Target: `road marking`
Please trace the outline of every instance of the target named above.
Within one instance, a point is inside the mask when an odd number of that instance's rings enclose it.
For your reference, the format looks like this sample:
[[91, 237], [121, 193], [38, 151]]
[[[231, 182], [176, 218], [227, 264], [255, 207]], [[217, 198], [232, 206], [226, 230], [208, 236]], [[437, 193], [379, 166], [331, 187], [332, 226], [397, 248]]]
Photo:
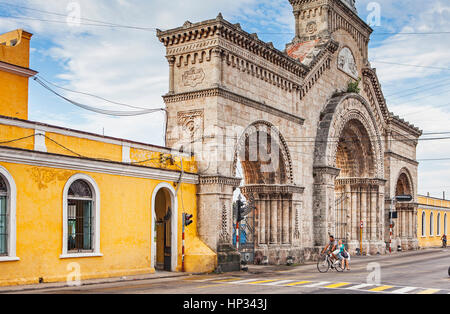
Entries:
[[328, 286], [323, 287], [325, 288], [339, 288], [344, 286], [348, 286], [352, 284], [350, 283], [337, 283], [335, 284], [330, 285]]
[[303, 286], [305, 287], [314, 288], [312, 287], [317, 287], [331, 283], [329, 282], [317, 282], [319, 283], [314, 283], [309, 285]]
[[426, 289], [428, 290], [424, 290], [416, 294], [432, 294], [436, 293], [440, 291], [440, 289]]
[[241, 284], [246, 283], [253, 282], [255, 281], [254, 277], [253, 279], [241, 280], [231, 282], [229, 283], [236, 284]]
[[227, 284], [225, 283], [221, 283], [223, 284], [216, 284], [206, 285], [197, 287], [193, 287], [197, 289], [211, 288], [227, 286]]
[[276, 281], [271, 283], [263, 284], [266, 286], [274, 286], [283, 285], [289, 283], [291, 283], [295, 280], [283, 280], [279, 281]]
[[225, 280], [231, 280], [234, 278], [228, 277], [221, 277], [219, 278], [215, 278], [199, 279], [184, 279], [188, 281], [203, 282]]
[[371, 286], [373, 286], [373, 284], [359, 284], [361, 285], [354, 286], [348, 289], [353, 289], [357, 290], [365, 288]]
[[390, 289], [391, 288], [395, 288], [392, 286], [381, 286], [374, 288], [367, 291], [378, 292], [379, 292]]
[[277, 281], [275, 280], [263, 280], [261, 281], [250, 282], [246, 284], [251, 284], [253, 285], [267, 283]]
[[217, 283], [222, 282], [227, 282], [236, 281], [240, 279], [241, 278], [232, 278], [228, 279], [216, 280], [213, 282], [219, 282]]
[[391, 292], [391, 293], [396, 294], [405, 294], [414, 290], [419, 289], [416, 287], [405, 287], [400, 289], [392, 291]]
[[301, 282], [296, 282], [284, 285], [285, 286], [289, 286], [287, 287], [291, 286], [295, 286], [302, 285], [309, 283], [311, 283], [311, 281], [299, 281]]

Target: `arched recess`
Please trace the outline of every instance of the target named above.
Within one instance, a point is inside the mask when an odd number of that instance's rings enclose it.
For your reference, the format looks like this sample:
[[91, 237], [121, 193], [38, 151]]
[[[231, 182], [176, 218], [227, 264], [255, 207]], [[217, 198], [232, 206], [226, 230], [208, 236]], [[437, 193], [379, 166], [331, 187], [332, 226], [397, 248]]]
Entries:
[[171, 263], [170, 267], [171, 271], [176, 271], [178, 264], [178, 204], [176, 192], [173, 186], [164, 182], [157, 185], [153, 191], [152, 195], [151, 208], [152, 213], [151, 232], [151, 268], [155, 268], [156, 264], [157, 239], [155, 234], [157, 217], [157, 198], [158, 192], [163, 191], [170, 199], [166, 201], [170, 204], [171, 213], [170, 224], [171, 234]]
[[417, 208], [415, 191], [413, 178], [408, 168], [404, 167], [398, 173], [394, 188], [394, 192], [395, 196], [406, 195], [411, 195], [413, 199], [411, 202], [397, 202], [395, 205], [395, 210], [397, 213], [397, 217], [394, 229], [394, 238], [398, 238], [398, 245], [401, 245], [403, 249], [408, 250], [417, 236], [417, 230], [413, 226], [417, 226]]
[[409, 170], [405, 167], [400, 170], [398, 177], [397, 175], [397, 179], [395, 187], [395, 194], [396, 196], [403, 195], [412, 195], [414, 201], [416, 198], [413, 179], [411, 174]]
[[358, 121], [364, 127], [365, 131], [363, 135], [369, 142], [371, 150], [373, 154], [375, 170], [374, 177], [379, 178], [384, 178], [384, 150], [381, 135], [383, 132], [383, 127], [377, 121], [368, 102], [361, 96], [357, 94], [347, 94], [349, 93], [334, 97], [329, 102], [322, 113], [316, 138], [314, 161], [314, 167], [337, 167], [336, 161], [336, 156], [341, 138], [343, 137], [344, 129], [348, 127], [350, 121]]
[[[269, 122], [262, 120], [258, 120], [249, 125], [244, 131], [240, 137], [234, 149], [234, 157], [231, 172], [235, 177], [237, 174], [238, 161], [241, 160], [246, 179], [247, 184], [259, 184], [263, 183], [268, 184], [294, 184], [292, 161], [288, 146], [284, 138], [277, 128]], [[272, 173], [276, 176], [263, 176], [262, 173]]]
[[332, 234], [346, 242], [351, 250], [359, 247], [360, 235], [360, 225], [362, 221], [364, 225], [362, 240], [368, 243], [364, 250], [369, 250], [375, 253], [381, 249], [384, 230], [380, 223], [384, 207], [384, 149], [381, 136], [383, 129], [376, 119], [371, 107], [363, 97], [357, 94], [350, 94], [346, 93], [333, 97], [322, 112], [316, 138], [314, 160], [314, 191], [313, 198], [314, 222], [316, 230], [316, 245], [323, 245], [327, 240], [328, 234]]
[[[247, 200], [254, 199], [255, 210], [250, 212], [240, 225], [248, 231], [246, 238], [250, 253], [269, 257], [269, 263], [285, 262], [290, 253], [291, 246], [300, 245], [300, 225], [299, 221], [300, 205], [300, 196], [304, 189], [294, 184], [292, 161], [288, 146], [284, 138], [276, 127], [267, 121], [259, 120], [249, 125], [242, 134], [235, 147], [231, 173], [236, 176], [239, 163], [242, 167], [242, 174], [244, 181], [244, 185], [238, 188]], [[247, 253], [243, 244], [240, 248], [241, 253]]]

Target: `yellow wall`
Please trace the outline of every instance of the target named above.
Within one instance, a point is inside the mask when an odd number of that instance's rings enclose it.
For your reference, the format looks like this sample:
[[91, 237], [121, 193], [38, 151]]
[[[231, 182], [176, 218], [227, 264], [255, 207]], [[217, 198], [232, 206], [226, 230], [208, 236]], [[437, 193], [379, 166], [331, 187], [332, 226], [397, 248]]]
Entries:
[[[0, 115], [8, 116], [23, 119], [28, 119], [28, 78], [23, 76], [6, 72], [0, 70]], [[0, 35], [0, 61], [4, 62], [24, 68], [29, 68], [29, 61], [30, 41], [32, 34], [26, 32], [22, 30], [17, 30], [4, 34]], [[17, 44], [14, 46], [10, 46], [11, 40], [17, 40]], [[6, 43], [6, 45], [1, 45], [1, 43]]]
[[[104, 257], [60, 259], [62, 252], [63, 209], [62, 200], [63, 189], [67, 181], [77, 171], [55, 169], [0, 162], [1, 166], [5, 167], [13, 177], [17, 186], [17, 255], [21, 261], [0, 263], [0, 285], [8, 285], [37, 283], [41, 276], [45, 282], [65, 281], [70, 271], [66, 269], [69, 263], [76, 262], [80, 264], [82, 279], [109, 277], [148, 273], [155, 271], [151, 267], [151, 202], [153, 190], [161, 181], [85, 172], [92, 177], [99, 187], [101, 200], [101, 252]], [[186, 231], [187, 254], [186, 271], [205, 272], [214, 270], [216, 262], [216, 254], [197, 238], [195, 221]], [[177, 271], [181, 271], [181, 234], [182, 212], [181, 203], [185, 207], [187, 212], [197, 215], [196, 200], [196, 185], [182, 184], [184, 198], [181, 202], [181, 193], [178, 193], [179, 210], [178, 215], [179, 226], [178, 231], [178, 267]]]
[[[445, 231], [444, 228], [445, 225], [444, 222], [445, 215], [447, 214], [447, 238], [448, 236], [450, 221], [450, 201], [437, 199], [428, 197], [419, 196], [417, 232], [419, 242], [419, 246], [424, 248], [429, 247], [440, 247], [442, 244], [441, 238]], [[422, 216], [424, 211], [425, 213], [425, 234], [423, 237], [422, 226]], [[433, 235], [430, 235], [430, 218], [432, 212], [433, 214]], [[440, 212], [440, 231], [438, 234], [438, 216]], [[433, 209], [429, 208], [429, 206], [433, 206]]]

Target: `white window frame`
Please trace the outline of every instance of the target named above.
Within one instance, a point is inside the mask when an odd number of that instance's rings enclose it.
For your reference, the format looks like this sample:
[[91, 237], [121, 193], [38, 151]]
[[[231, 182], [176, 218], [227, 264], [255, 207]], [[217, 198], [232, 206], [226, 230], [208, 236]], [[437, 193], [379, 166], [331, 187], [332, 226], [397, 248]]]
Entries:
[[[100, 250], [100, 191], [97, 184], [94, 179], [87, 175], [79, 173], [72, 176], [66, 183], [63, 192], [63, 230], [62, 255], [59, 257], [62, 259], [79, 258], [94, 257], [102, 257], [103, 255]], [[93, 211], [95, 215], [94, 218], [94, 233], [93, 248], [92, 252], [86, 253], [81, 252], [79, 253], [68, 253], [68, 195], [69, 189], [73, 183], [78, 180], [81, 180], [86, 182], [89, 186], [93, 194]]]
[[441, 214], [442, 213], [438, 212], [437, 217], [437, 230], [436, 234], [437, 236], [441, 236]]
[[431, 210], [430, 215], [430, 231], [429, 229], [430, 236], [434, 236], [434, 214]]
[[444, 215], [444, 234], [448, 236], [448, 231], [447, 229], [448, 225], [447, 221], [448, 217], [446, 212]]
[[422, 233], [421, 231], [422, 237], [426, 237], [426, 212], [424, 211], [422, 211]]
[[152, 215], [151, 230], [151, 268], [155, 269], [156, 261], [156, 236], [155, 232], [156, 212], [156, 197], [159, 191], [164, 188], [168, 190], [171, 198], [171, 208], [172, 212], [171, 219], [171, 230], [172, 234], [171, 241], [171, 271], [175, 272], [178, 265], [178, 206], [177, 193], [172, 185], [163, 182], [157, 185], [153, 191], [152, 196], [151, 211]]
[[7, 204], [7, 212], [9, 213], [8, 230], [8, 256], [0, 256], [0, 262], [5, 262], [18, 261], [21, 259], [16, 256], [16, 239], [17, 235], [16, 224], [16, 206], [17, 190], [15, 182], [12, 176], [7, 169], [0, 165], [0, 174], [3, 178], [8, 189]]

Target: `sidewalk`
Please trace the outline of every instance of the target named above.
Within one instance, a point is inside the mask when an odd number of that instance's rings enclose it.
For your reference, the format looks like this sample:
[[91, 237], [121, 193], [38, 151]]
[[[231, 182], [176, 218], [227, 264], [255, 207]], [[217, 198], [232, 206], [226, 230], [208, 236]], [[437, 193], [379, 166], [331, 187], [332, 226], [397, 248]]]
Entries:
[[[135, 275], [136, 276], [117, 277], [100, 279], [96, 279], [86, 280], [81, 282], [81, 286], [86, 286], [99, 284], [118, 283], [132, 282], [139, 281], [157, 279], [167, 278], [182, 277], [191, 276], [194, 274], [186, 273], [171, 272], [161, 271], [153, 274]], [[72, 287], [66, 282], [59, 282], [57, 283], [49, 283], [30, 285], [10, 286], [0, 287], [0, 293], [15, 292], [22, 292], [39, 290], [48, 289], [53, 289]]]
[[[421, 249], [414, 251], [398, 252], [394, 252], [390, 254], [381, 255], [355, 256], [351, 256], [352, 264], [376, 262], [377, 261], [382, 261], [388, 259], [393, 259], [405, 257], [416, 256], [420, 257], [424, 255], [436, 253], [446, 249], [440, 248], [428, 248], [426, 249]], [[278, 272], [289, 272], [297, 270], [300, 270], [305, 267], [312, 266], [316, 266], [316, 260], [311, 262], [307, 262], [304, 264], [291, 266], [283, 265], [256, 265], [248, 264], [248, 274], [260, 274]], [[447, 249], [450, 254], [450, 249], [447, 248]]]

